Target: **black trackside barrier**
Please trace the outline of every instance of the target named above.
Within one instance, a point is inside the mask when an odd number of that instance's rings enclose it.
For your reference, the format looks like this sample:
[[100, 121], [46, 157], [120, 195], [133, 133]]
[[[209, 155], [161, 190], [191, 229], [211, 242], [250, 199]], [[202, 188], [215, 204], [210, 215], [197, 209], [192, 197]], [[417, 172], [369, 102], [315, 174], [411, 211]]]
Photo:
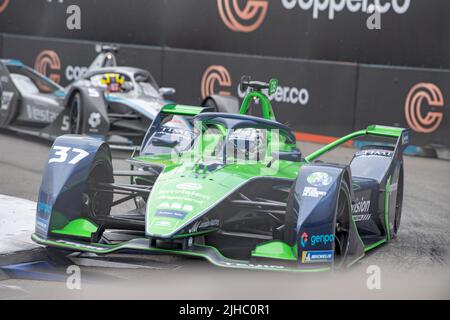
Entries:
[[426, 146], [437, 145], [450, 147], [449, 139], [450, 135], [450, 71], [440, 70], [430, 70], [414, 68], [401, 68], [360, 65], [357, 96], [357, 105], [355, 117], [355, 127], [362, 128], [372, 123], [377, 123], [402, 127], [410, 127], [411, 145]]
[[[0, 0], [0, 32], [39, 36], [163, 46], [174, 48], [297, 58], [301, 59], [324, 60], [436, 68], [450, 68], [450, 18], [450, 0], [366, 0], [358, 1], [336, 0], [185, 0], [127, 0], [125, 5], [122, 0], [74, 0], [67, 2], [40, 0]], [[367, 25], [369, 6], [377, 3], [381, 5], [380, 30], [368, 30]], [[68, 7], [77, 5], [81, 13], [81, 30], [71, 30], [67, 27]]]
[[[254, 80], [268, 81], [272, 78], [279, 78], [279, 88], [271, 98], [277, 120], [289, 125], [294, 131], [336, 137], [340, 136], [374, 123], [411, 128], [411, 145], [422, 146], [436, 145], [450, 147], [448, 140], [449, 132], [450, 71], [435, 69], [411, 68], [279, 58], [163, 48], [159, 47], [119, 44], [118, 64], [139, 67], [150, 70], [160, 85], [174, 87], [178, 90], [174, 99], [180, 103], [198, 105], [206, 95], [216, 94], [237, 96], [241, 102], [244, 93], [239, 90], [239, 81], [242, 75], [251, 75]], [[65, 85], [81, 75], [96, 56], [96, 42], [31, 37], [3, 34], [1, 58], [16, 58]], [[257, 116], [260, 108], [255, 106], [251, 112]]]
[[[241, 103], [245, 93], [240, 91], [239, 84], [242, 75], [251, 75], [253, 79], [268, 81], [272, 78], [279, 78], [279, 86], [276, 93], [271, 97], [272, 103], [277, 120], [287, 124], [294, 130], [336, 136], [352, 131], [353, 119], [354, 96], [356, 80], [356, 64], [315, 62], [300, 60], [269, 58], [241, 55], [218, 54], [214, 53], [167, 49], [164, 56], [164, 81], [165, 85], [177, 88], [177, 97], [189, 104], [199, 104], [202, 97], [212, 94], [234, 95], [240, 98]], [[257, 116], [261, 108], [256, 105], [252, 110]]]
[[[153, 0], [149, 1], [135, 0], [129, 0], [125, 2], [120, 0], [83, 0], [57, 1], [37, 0], [33, 1], [25, 0], [0, 0], [0, 32], [46, 37], [69, 38], [74, 39], [98, 41], [153, 45], [162, 45], [164, 29], [164, 0]], [[68, 29], [67, 20], [74, 11], [69, 7], [74, 5], [78, 6], [81, 17], [81, 29]]]
[[[64, 86], [81, 76], [87, 69], [98, 53], [101, 48], [97, 42], [68, 40], [48, 38], [40, 38], [25, 36], [4, 34], [3, 58], [14, 58], [20, 60], [27, 65], [36, 69]], [[162, 77], [162, 49], [159, 47], [128, 45], [123, 44], [115, 54], [118, 65], [130, 66], [142, 68], [150, 71], [157, 81], [161, 81]]]

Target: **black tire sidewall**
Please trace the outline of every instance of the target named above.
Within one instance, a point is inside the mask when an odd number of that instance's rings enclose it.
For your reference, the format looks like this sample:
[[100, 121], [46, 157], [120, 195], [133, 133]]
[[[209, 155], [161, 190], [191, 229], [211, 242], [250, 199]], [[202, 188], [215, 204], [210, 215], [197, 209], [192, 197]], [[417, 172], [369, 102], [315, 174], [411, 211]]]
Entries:
[[[81, 134], [82, 132], [82, 111], [81, 100], [81, 96], [79, 92], [76, 92], [72, 97], [70, 100], [69, 105], [70, 111], [69, 109], [70, 125], [70, 133], [73, 134]], [[75, 108], [74, 103], [75, 105], [75, 101], [77, 101], [77, 107], [78, 111], [76, 119], [74, 119], [73, 109]], [[76, 122], [75, 129], [73, 126], [74, 120]]]

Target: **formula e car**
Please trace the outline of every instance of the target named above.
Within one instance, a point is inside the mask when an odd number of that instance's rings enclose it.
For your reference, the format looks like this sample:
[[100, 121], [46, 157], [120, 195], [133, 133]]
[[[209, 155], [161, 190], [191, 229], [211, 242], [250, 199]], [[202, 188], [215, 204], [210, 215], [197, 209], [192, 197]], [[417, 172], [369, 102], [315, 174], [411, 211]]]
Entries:
[[[351, 266], [366, 252], [394, 238], [399, 230], [402, 208], [404, 170], [402, 154], [408, 143], [408, 129], [373, 125], [345, 136], [304, 157], [300, 151], [293, 132], [286, 126], [276, 121], [269, 99], [262, 90], [274, 93], [278, 82], [243, 81], [242, 90], [249, 90], [238, 114], [205, 112], [204, 108], [174, 104], [163, 107], [148, 130], [139, 153], [129, 159], [130, 171], [114, 171], [108, 145], [99, 140], [73, 135], [65, 135], [56, 139], [50, 153], [39, 193], [34, 241], [49, 247], [101, 255], [117, 252], [138, 252], [181, 255], [205, 258], [214, 264], [222, 267], [288, 271], [323, 271]], [[351, 140], [368, 135], [390, 140], [393, 144], [369, 146], [356, 153], [348, 166], [315, 161], [322, 155]], [[251, 103], [256, 100], [260, 103], [252, 106], [262, 108], [263, 117], [247, 116]], [[124, 208], [131, 201], [132, 207]]]
[[[82, 77], [64, 88], [17, 60], [0, 60], [0, 78], [3, 85], [3, 96], [1, 100], [0, 117], [0, 128], [5, 128], [16, 131], [35, 135], [49, 139], [53, 139], [60, 135], [69, 133], [93, 135], [103, 137], [110, 145], [126, 147], [140, 144], [149, 126], [160, 110], [162, 106], [168, 103], [168, 98], [176, 92], [173, 88], [160, 88], [150, 73], [142, 69], [117, 66], [114, 54], [118, 49], [113, 46], [102, 46], [102, 50]], [[218, 111], [228, 107], [229, 103], [236, 105], [233, 109], [238, 110], [237, 100], [214, 97], [208, 97], [206, 101], [212, 101], [214, 106]]]

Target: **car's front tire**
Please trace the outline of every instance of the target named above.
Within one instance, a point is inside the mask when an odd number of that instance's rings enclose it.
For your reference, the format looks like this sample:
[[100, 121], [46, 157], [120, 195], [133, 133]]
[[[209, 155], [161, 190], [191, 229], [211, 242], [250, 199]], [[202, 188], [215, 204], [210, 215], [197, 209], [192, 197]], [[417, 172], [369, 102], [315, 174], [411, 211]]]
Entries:
[[336, 218], [335, 223], [334, 240], [335, 238], [334, 249], [334, 254], [333, 265], [334, 269], [339, 269], [344, 266], [347, 256], [349, 244], [349, 232], [350, 228], [351, 208], [351, 201], [349, 187], [346, 181], [344, 178], [341, 182], [337, 203], [335, 216]]
[[79, 92], [76, 92], [72, 97], [70, 100], [69, 104], [70, 110], [69, 116], [70, 122], [70, 133], [73, 134], [81, 134], [82, 132], [82, 113], [81, 96]]

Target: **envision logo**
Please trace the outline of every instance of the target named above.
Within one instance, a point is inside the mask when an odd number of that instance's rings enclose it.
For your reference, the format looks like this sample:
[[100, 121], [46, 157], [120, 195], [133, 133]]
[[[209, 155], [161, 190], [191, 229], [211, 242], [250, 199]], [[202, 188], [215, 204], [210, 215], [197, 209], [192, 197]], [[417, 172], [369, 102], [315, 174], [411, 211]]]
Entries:
[[[414, 131], [422, 133], [431, 133], [438, 129], [443, 119], [443, 113], [439, 111], [433, 110], [437, 107], [441, 109], [444, 105], [444, 99], [441, 90], [435, 85], [431, 83], [419, 83], [411, 88], [407, 96], [405, 104], [405, 116], [408, 124]], [[426, 103], [430, 109], [423, 117], [424, 112], [423, 110]]]
[[335, 16], [335, 13], [345, 10], [354, 13], [358, 12], [369, 13], [373, 13], [374, 6], [381, 15], [391, 10], [398, 14], [403, 14], [407, 12], [411, 4], [411, 0], [383, 0], [385, 1], [377, 0], [281, 0], [282, 4], [284, 8], [290, 10], [296, 7], [306, 11], [312, 10], [314, 20], [319, 18], [319, 13], [328, 11], [328, 19], [333, 20]]
[[259, 28], [265, 18], [269, 4], [268, 0], [247, 0], [243, 9], [242, 10], [237, 0], [217, 0], [217, 5], [220, 16], [225, 25], [231, 30], [237, 32], [252, 32]]
[[55, 51], [49, 50], [43, 50], [37, 57], [35, 61], [34, 69], [53, 80], [54, 82], [59, 83], [60, 79], [60, 75], [58, 71], [61, 69], [61, 63], [58, 55]]
[[0, 13], [4, 12], [8, 5], [10, 1], [11, 0], [2, 0], [4, 1], [0, 1]]

